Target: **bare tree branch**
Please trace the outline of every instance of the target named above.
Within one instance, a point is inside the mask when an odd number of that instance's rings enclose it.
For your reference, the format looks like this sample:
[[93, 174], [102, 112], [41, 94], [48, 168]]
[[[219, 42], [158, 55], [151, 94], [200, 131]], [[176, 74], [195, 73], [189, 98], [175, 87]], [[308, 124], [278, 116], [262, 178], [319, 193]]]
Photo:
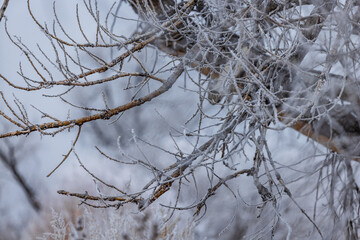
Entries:
[[10, 0], [4, 0], [2, 7], [0, 9], [0, 23], [5, 13], [5, 11], [8, 5], [9, 1]]
[[36, 197], [36, 195], [34, 191], [24, 178], [22, 174], [19, 172], [17, 168], [18, 162], [14, 155], [16, 149], [12, 146], [8, 146], [9, 153], [7, 155], [4, 151], [0, 150], [0, 158], [4, 165], [8, 167], [9, 170], [12, 174], [25, 194], [29, 202], [34, 210], [38, 212], [41, 208], [41, 206], [39, 202]]

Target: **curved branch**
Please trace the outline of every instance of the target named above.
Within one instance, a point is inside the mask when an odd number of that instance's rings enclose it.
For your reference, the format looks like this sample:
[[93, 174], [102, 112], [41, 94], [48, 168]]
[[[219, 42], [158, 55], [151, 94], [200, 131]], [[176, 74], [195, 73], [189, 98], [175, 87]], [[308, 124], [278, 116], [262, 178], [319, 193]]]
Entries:
[[35, 131], [41, 131], [49, 129], [59, 128], [66, 127], [72, 125], [76, 125], [80, 126], [85, 123], [101, 119], [109, 119], [114, 116], [118, 114], [134, 107], [139, 106], [145, 103], [150, 101], [155, 98], [169, 90], [184, 71], [184, 63], [180, 62], [168, 79], [163, 83], [161, 87], [147, 95], [141, 98], [136, 99], [128, 103], [109, 110], [103, 113], [87, 116], [81, 118], [70, 120], [51, 122], [31, 126], [27, 128], [20, 130], [3, 134], [0, 135], [0, 138], [4, 138], [14, 136], [25, 135]]
[[78, 133], [72, 145], [72, 146], [61, 162], [46, 176], [49, 177], [62, 165], [69, 156], [73, 150], [79, 138], [81, 131], [81, 129], [82, 125], [79, 125]]

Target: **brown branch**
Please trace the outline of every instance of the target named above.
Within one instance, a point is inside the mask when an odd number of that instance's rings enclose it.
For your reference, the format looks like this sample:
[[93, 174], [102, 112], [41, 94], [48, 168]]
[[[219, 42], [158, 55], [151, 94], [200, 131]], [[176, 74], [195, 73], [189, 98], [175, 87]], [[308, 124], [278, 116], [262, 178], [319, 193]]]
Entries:
[[80, 126], [85, 123], [101, 119], [105, 120], [109, 119], [113, 116], [137, 106], [139, 106], [145, 103], [150, 101], [155, 98], [169, 90], [178, 78], [184, 71], [184, 64], [185, 63], [181, 62], [169, 77], [166, 82], [163, 83], [161, 87], [147, 95], [141, 98], [139, 98], [133, 101], [128, 103], [109, 110], [105, 112], [76, 119], [63, 121], [52, 122], [35, 125], [29, 127], [21, 130], [16, 131], [3, 134], [0, 135], [0, 138], [3, 138], [28, 134], [35, 131], [41, 131], [49, 129], [60, 128], [72, 125], [76, 125]]
[[[360, 162], [360, 149], [359, 145], [360, 137], [360, 131], [358, 107], [355, 102], [351, 103], [355, 105], [345, 105], [333, 103], [330, 106], [328, 102], [322, 102], [320, 103], [329, 105], [321, 109], [319, 108], [316, 118], [314, 118], [310, 109], [308, 109], [300, 117], [299, 113], [285, 109], [281, 105], [278, 111], [281, 109], [278, 115], [279, 120], [288, 126], [326, 147], [328, 149], [350, 159]], [[319, 99], [322, 101], [328, 95], [324, 94], [324, 97]], [[295, 110], [297, 105], [293, 106]]]
[[4, 2], [1, 8], [0, 9], [0, 23], [5, 13], [5, 11], [8, 5], [9, 1], [10, 0], [4, 0]]
[[97, 201], [103, 200], [106, 201], [111, 201], [130, 202], [137, 203], [141, 200], [137, 199], [128, 199], [121, 197], [100, 197], [88, 195], [87, 193], [83, 194], [77, 193], [71, 193], [64, 190], [58, 190], [57, 193], [63, 195], [67, 196], [71, 196], [79, 198], [84, 199], [84, 201], [88, 200]]
[[0, 150], [0, 158], [2, 161], [8, 168], [9, 169], [21, 188], [24, 192], [30, 204], [34, 209], [34, 210], [38, 212], [41, 208], [41, 204], [39, 202], [36, 198], [36, 196], [32, 188], [26, 181], [22, 175], [18, 170], [16, 164], [17, 166], [17, 162], [14, 156], [14, 150], [12, 146], [10, 146], [9, 149], [9, 156]]

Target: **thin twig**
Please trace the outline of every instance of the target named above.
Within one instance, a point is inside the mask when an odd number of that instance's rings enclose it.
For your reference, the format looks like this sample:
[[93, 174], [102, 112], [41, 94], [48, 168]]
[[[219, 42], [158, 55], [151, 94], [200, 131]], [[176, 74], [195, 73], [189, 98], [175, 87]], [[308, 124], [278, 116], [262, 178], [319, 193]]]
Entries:
[[73, 150], [79, 138], [81, 131], [81, 129], [82, 125], [79, 125], [79, 127], [77, 135], [72, 145], [72, 146], [61, 162], [46, 176], [49, 177], [62, 165], [69, 156], [70, 154]]

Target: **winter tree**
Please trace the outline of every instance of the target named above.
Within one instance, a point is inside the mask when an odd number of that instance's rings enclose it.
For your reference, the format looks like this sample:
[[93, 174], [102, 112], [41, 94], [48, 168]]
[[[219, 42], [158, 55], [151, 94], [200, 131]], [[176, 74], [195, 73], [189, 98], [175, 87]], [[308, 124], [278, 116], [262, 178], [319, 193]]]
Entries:
[[[13, 35], [7, 25], [15, 16], [6, 16], [6, 6], [12, 3], [5, 0], [0, 11], [1, 34], [7, 36], [23, 55], [15, 80], [7, 76], [6, 68], [1, 68], [0, 76], [1, 96], [0, 122], [9, 127], [1, 129], [0, 136], [2, 140], [23, 138], [35, 134], [43, 135], [43, 140], [70, 132], [74, 132], [74, 138], [68, 140], [69, 148], [48, 176], [59, 170], [66, 161], [75, 160], [105, 192], [98, 189], [96, 194], [59, 189], [58, 194], [79, 198], [82, 203], [97, 208], [121, 208], [130, 204], [136, 204], [140, 212], [157, 202], [174, 211], [188, 210], [200, 219], [206, 215], [212, 197], [218, 202], [226, 194], [238, 199], [248, 195], [242, 191], [254, 193], [253, 203], [259, 209], [255, 214], [258, 219], [251, 223], [257, 233], [243, 235], [249, 239], [283, 236], [290, 240], [299, 237], [317, 239], [358, 239], [360, 231], [358, 177], [360, 154], [360, 83], [358, 79], [360, 63], [360, 2], [353, 0], [300, 0], [288, 1], [266, 0], [122, 0], [106, 2], [107, 10], [100, 6], [105, 3], [95, 0], [81, 1], [69, 12], [73, 13], [73, 26], [67, 25], [58, 13], [62, 3], [55, 0], [52, 10], [54, 19], [40, 20], [31, 0], [27, 0], [29, 15], [37, 26], [36, 34], [43, 34], [49, 43], [47, 47]], [[89, 170], [77, 148], [78, 142], [87, 140], [89, 135], [114, 146], [115, 153], [110, 154], [99, 145], [95, 147], [103, 161], [110, 161], [133, 170], [126, 176], [117, 177], [136, 179], [134, 189], [106, 181], [95, 171]], [[277, 144], [274, 134], [290, 133], [304, 142], [311, 142], [314, 147], [296, 159], [276, 153], [287, 148]], [[54, 101], [51, 111], [44, 111], [31, 103], [22, 101], [20, 93], [40, 95], [43, 101]], [[137, 121], [140, 129], [123, 132], [116, 131], [130, 121]], [[136, 109], [146, 112], [146, 116], [157, 116], [161, 124], [152, 118], [141, 119], [136, 113]], [[68, 109], [68, 113], [56, 111], [57, 106]], [[82, 20], [86, 14], [91, 17], [92, 22]], [[146, 170], [147, 174], [140, 174], [136, 169]], [[121, 9], [126, 9], [128, 16], [122, 14]], [[158, 131], [150, 130], [156, 124]], [[288, 135], [282, 134], [283, 143]], [[166, 125], [166, 130], [162, 130], [160, 125]], [[175, 114], [171, 108], [179, 110]]]

